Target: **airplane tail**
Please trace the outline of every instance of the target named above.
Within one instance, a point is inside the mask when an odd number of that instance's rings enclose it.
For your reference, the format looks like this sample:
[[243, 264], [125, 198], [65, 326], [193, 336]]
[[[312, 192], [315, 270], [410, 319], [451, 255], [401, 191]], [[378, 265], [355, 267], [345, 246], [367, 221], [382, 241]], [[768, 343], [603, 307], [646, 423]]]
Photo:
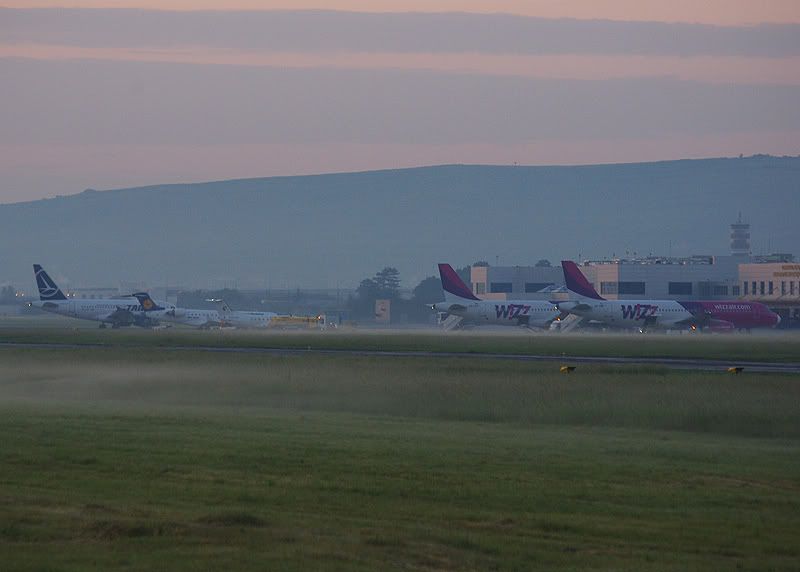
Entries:
[[41, 302], [42, 301], [67, 300], [67, 298], [53, 280], [39, 264], [34, 264], [33, 266], [38, 289]]
[[132, 294], [138, 301], [142, 308], [145, 312], [152, 311], [164, 310], [165, 308], [159, 305], [150, 297], [149, 293], [145, 292], [140, 292]]
[[231, 315], [232, 311], [231, 307], [222, 299], [209, 299], [207, 301], [216, 303], [220, 317], [224, 318]]
[[569, 292], [576, 295], [581, 298], [588, 298], [598, 300], [605, 300], [596, 291], [590, 282], [586, 278], [577, 265], [572, 261], [562, 261], [562, 267], [567, 288]]
[[470, 300], [475, 301], [480, 300], [472, 292], [470, 288], [464, 283], [452, 267], [448, 264], [441, 263], [438, 265], [442, 286], [446, 301], [459, 300]]

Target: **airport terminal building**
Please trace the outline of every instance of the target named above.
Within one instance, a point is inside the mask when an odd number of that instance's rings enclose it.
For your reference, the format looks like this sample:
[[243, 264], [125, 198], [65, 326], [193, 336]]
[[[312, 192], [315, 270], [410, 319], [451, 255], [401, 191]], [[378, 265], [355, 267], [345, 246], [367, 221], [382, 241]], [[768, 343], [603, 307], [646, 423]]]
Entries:
[[[756, 257], [750, 255], [749, 226], [740, 220], [731, 225], [731, 253], [723, 256], [655, 257], [583, 261], [579, 263], [582, 271], [602, 297], [609, 299], [641, 299], [708, 300], [739, 299], [762, 302], [781, 316], [783, 327], [800, 327], [800, 266], [791, 254], [778, 254]], [[477, 296], [489, 299], [537, 299], [562, 300], [567, 298], [561, 266], [476, 266], [471, 269], [472, 290]]]
[[[779, 314], [786, 323], [800, 326], [800, 265], [787, 255], [782, 255], [784, 260], [777, 262], [761, 262], [734, 256], [699, 256], [687, 258], [656, 258], [590, 261], [580, 263], [581, 271], [605, 299], [638, 299], [709, 300], [740, 299], [762, 302]], [[562, 300], [567, 298], [561, 266], [533, 267], [524, 266], [502, 267], [478, 266], [471, 269], [472, 291], [481, 298], [502, 300], [511, 299], [535, 299]]]

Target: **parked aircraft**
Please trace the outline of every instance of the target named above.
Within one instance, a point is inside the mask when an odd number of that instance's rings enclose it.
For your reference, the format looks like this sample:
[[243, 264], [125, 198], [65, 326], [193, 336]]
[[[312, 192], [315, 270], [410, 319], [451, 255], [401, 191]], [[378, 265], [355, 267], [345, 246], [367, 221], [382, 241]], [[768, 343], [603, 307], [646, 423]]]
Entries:
[[[158, 324], [158, 320], [169, 308], [154, 303], [147, 294], [139, 293], [130, 296], [113, 299], [68, 299], [54, 281], [40, 265], [33, 264], [40, 300], [28, 303], [30, 306], [61, 315], [100, 322], [99, 328], [105, 328], [107, 324], [114, 328], [125, 326], [153, 327]], [[133, 297], [145, 295], [150, 302], [143, 304]]]
[[[232, 310], [224, 300], [212, 300], [218, 304], [218, 309], [214, 310], [173, 307], [165, 312], [164, 319], [173, 322], [203, 329], [208, 328], [230, 327], [242, 329], [286, 328], [313, 327], [320, 325], [322, 317], [316, 317], [281, 315], [273, 312], [253, 311], [240, 311]], [[140, 302], [145, 303], [141, 297]]]
[[622, 328], [635, 328], [641, 331], [650, 328], [675, 329], [699, 329], [706, 328], [712, 331], [719, 332], [760, 327], [775, 327], [780, 321], [780, 317], [761, 303], [741, 301], [686, 301], [682, 302], [671, 300], [606, 300], [599, 295], [573, 261], [561, 261], [565, 279], [571, 300], [557, 303], [560, 309], [587, 319]]
[[482, 325], [507, 325], [545, 328], [562, 313], [555, 304], [547, 301], [527, 300], [480, 300], [463, 281], [449, 264], [439, 264], [438, 267], [445, 298], [444, 302], [433, 304], [432, 308], [439, 312], [444, 312], [462, 318], [462, 323]]

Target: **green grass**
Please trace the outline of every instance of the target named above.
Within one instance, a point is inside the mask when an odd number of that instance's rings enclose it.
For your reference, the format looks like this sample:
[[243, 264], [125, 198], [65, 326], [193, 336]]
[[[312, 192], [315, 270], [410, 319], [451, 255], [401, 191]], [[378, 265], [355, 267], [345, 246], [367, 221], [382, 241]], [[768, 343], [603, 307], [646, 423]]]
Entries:
[[572, 375], [561, 375], [555, 365], [462, 359], [311, 357], [280, 357], [118, 349], [0, 351], [0, 570], [377, 570], [664, 570], [687, 569], [796, 570], [800, 555], [800, 381], [789, 375], [686, 372], [637, 367], [581, 367]]
[[742, 334], [719, 335], [697, 334], [672, 335], [656, 334], [571, 334], [531, 333], [515, 330], [509, 333], [488, 332], [480, 329], [464, 332], [414, 331], [345, 331], [305, 332], [201, 331], [178, 328], [155, 331], [137, 329], [99, 330], [89, 322], [64, 320], [81, 326], [71, 328], [11, 326], [0, 321], [0, 342], [86, 344], [145, 348], [179, 346], [196, 347], [251, 347], [305, 349], [411, 351], [520, 354], [570, 356], [672, 357], [745, 361], [800, 362], [800, 335], [793, 333], [768, 332], [750, 335]]
[[223, 354], [120, 349], [49, 350], [10, 349], [0, 350], [0, 398], [5, 403], [85, 404], [151, 408], [167, 407], [246, 411], [261, 408], [396, 416], [460, 421], [578, 425], [727, 433], [749, 437], [772, 436], [800, 437], [800, 385], [796, 376], [673, 370], [654, 366], [581, 366], [571, 375], [558, 373], [559, 364], [461, 358], [394, 358], [315, 355], [282, 357], [254, 354]]

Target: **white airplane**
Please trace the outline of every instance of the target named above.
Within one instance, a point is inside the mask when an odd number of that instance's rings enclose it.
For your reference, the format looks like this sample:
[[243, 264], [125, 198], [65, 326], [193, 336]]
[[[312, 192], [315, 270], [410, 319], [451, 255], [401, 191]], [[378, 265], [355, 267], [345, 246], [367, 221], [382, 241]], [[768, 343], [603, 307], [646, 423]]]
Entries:
[[215, 300], [218, 305], [218, 314], [223, 326], [232, 327], [243, 329], [259, 329], [269, 327], [273, 319], [277, 318], [279, 314], [272, 312], [250, 311], [234, 311], [230, 307], [224, 300]]
[[165, 313], [164, 319], [171, 322], [204, 329], [223, 327], [218, 310], [197, 309], [183, 308], [177, 307]]
[[198, 309], [175, 307], [165, 313], [164, 319], [173, 322], [200, 328], [231, 327], [243, 329], [264, 328], [269, 327], [272, 320], [279, 315], [273, 312], [237, 311], [232, 310], [228, 304], [222, 300], [208, 300], [218, 303], [218, 310]]
[[[70, 299], [66, 297], [57, 285], [40, 265], [33, 264], [40, 300], [28, 303], [32, 307], [36, 307], [46, 311], [70, 317], [100, 322], [99, 327], [104, 329], [108, 324], [113, 328], [124, 326], [152, 327], [158, 324], [158, 319], [164, 316], [169, 307], [155, 303], [147, 294], [139, 293], [126, 297], [114, 299]], [[147, 302], [143, 303], [138, 299], [143, 296], [147, 298]]]
[[449, 264], [438, 264], [445, 301], [431, 305], [434, 310], [460, 317], [464, 323], [479, 325], [507, 325], [545, 328], [562, 313], [555, 304], [547, 301], [528, 300], [506, 301], [482, 300], [475, 296]]
[[231, 327], [241, 329], [255, 329], [278, 328], [307, 327], [320, 325], [320, 317], [313, 317], [281, 315], [274, 312], [252, 311], [234, 311], [224, 300], [209, 300], [218, 303], [218, 310], [195, 309], [174, 307], [165, 313], [164, 319], [173, 322], [200, 328]]
[[781, 318], [761, 303], [736, 300], [728, 301], [626, 300], [606, 300], [600, 296], [573, 261], [561, 261], [567, 288], [570, 294], [570, 301], [557, 303], [560, 309], [587, 319], [607, 324], [614, 327], [633, 328], [643, 332], [649, 328], [674, 329], [707, 329], [713, 332], [724, 332], [763, 327], [769, 328], [777, 326]]

